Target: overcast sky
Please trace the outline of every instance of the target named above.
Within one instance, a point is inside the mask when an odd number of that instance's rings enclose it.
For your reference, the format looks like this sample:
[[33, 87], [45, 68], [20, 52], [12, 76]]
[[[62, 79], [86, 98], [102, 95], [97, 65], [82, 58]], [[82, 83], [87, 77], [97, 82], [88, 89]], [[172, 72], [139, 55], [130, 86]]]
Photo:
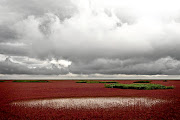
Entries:
[[180, 75], [180, 69], [180, 1], [178, 0], [52, 0], [0, 0], [0, 78], [10, 78], [10, 76], [20, 76], [24, 75], [33, 76], [45, 76], [49, 75], [61, 77], [67, 76], [86, 77], [92, 76], [99, 77], [107, 76], [111, 77], [132, 76], [157, 76]]

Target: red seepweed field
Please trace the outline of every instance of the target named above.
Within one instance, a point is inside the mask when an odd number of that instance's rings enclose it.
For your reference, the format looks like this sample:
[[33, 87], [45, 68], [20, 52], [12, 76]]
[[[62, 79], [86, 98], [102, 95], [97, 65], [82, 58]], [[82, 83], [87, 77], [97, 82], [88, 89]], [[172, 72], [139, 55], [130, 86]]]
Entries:
[[[38, 119], [121, 119], [125, 120], [129, 119], [136, 120], [178, 120], [180, 117], [180, 81], [176, 80], [168, 80], [166, 83], [161, 80], [152, 80], [151, 83], [160, 84], [168, 86], [175, 85], [175, 89], [150, 90], [120, 89], [116, 88], [105, 88], [103, 83], [77, 83], [73, 80], [65, 80], [55, 81], [51, 81], [46, 83], [21, 83], [9, 81], [0, 83], [0, 119], [5, 120], [9, 119], [12, 120], [30, 119], [34, 120]], [[134, 82], [136, 80], [118, 80], [119, 83], [129, 84]], [[109, 97], [113, 99], [110, 100], [123, 99], [117, 107], [112, 105], [116, 105], [117, 101], [115, 102], [109, 101]], [[145, 103], [143, 102], [138, 102], [135, 104], [130, 101], [139, 99], [145, 99]], [[147, 104], [148, 100], [161, 100], [156, 103], [151, 101], [151, 105]], [[89, 102], [81, 102], [81, 100], [86, 100], [93, 99]], [[75, 102], [73, 101], [79, 102], [70, 104], [67, 102]], [[63, 107], [57, 104], [62, 104], [64, 103]], [[18, 104], [24, 102], [22, 106]], [[93, 108], [91, 105], [97, 106]], [[77, 105], [81, 106], [83, 107], [77, 107]], [[96, 104], [92, 103], [93, 100]], [[104, 105], [99, 107], [98, 105]], [[36, 101], [36, 103], [31, 101]], [[129, 101], [126, 103], [127, 99]], [[71, 107], [73, 105], [76, 107]], [[51, 98], [53, 101], [52, 103]], [[58, 106], [60, 107], [53, 107]], [[61, 103], [58, 102], [61, 101]]]

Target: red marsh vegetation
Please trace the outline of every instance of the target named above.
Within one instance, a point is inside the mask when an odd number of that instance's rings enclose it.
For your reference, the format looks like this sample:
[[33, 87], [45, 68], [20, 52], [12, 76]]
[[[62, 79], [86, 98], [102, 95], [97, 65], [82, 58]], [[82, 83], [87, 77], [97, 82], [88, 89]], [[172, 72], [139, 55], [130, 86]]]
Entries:
[[[175, 86], [175, 89], [149, 90], [144, 90], [109, 88], [105, 88], [103, 83], [76, 83], [76, 81], [70, 80], [66, 80], [56, 81], [52, 81], [43, 83], [22, 83], [9, 81], [0, 83], [0, 119], [4, 120], [9, 119], [15, 120], [28, 119], [33, 119], [31, 120], [40, 119], [121, 119], [128, 120], [126, 119], [147, 120], [158, 120], [162, 119], [167, 120], [178, 120], [180, 117], [180, 81], [176, 80], [169, 80], [166, 82], [158, 80], [152, 80], [152, 84], [160, 84], [168, 86]], [[136, 80], [119, 80], [118, 83], [128, 84], [132, 84]]]

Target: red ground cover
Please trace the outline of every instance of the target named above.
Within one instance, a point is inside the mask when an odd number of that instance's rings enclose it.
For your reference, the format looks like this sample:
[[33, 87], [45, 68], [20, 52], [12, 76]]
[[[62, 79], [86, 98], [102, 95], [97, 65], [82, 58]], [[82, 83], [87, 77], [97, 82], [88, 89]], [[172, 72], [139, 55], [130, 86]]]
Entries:
[[[148, 119], [171, 119], [178, 120], [180, 117], [180, 81], [170, 80], [168, 82], [164, 82], [159, 80], [152, 80], [152, 83], [163, 84], [161, 85], [171, 86], [171, 85], [175, 86], [175, 89], [161, 90], [141, 90], [123, 89], [119, 89], [105, 88], [103, 83], [75, 83], [75, 81], [65, 80], [61, 81], [52, 81], [48, 83], [15, 83], [11, 81], [5, 82], [0, 83], [0, 119], [4, 120], [9, 119], [42, 119], [143, 119], [141, 120]], [[10, 103], [16, 101], [37, 99], [50, 98], [59, 98], [82, 97], [114, 97], [112, 96], [127, 97], [146, 97], [163, 99], [171, 102], [155, 105], [147, 108], [147, 107], [134, 106], [121, 108], [101, 109], [94, 109], [90, 110], [84, 109], [62, 109], [56, 110], [58, 109], [42, 108], [29, 108], [23, 107], [11, 106]], [[135, 82], [132, 80], [121, 80], [118, 82], [127, 84]]]

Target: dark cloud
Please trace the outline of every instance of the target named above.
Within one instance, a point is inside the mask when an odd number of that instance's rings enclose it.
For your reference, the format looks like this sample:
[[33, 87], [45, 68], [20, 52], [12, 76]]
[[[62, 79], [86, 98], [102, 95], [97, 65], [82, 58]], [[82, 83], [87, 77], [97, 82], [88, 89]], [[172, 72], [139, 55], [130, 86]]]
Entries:
[[1, 3], [6, 6], [11, 10], [14, 11], [16, 11], [24, 16], [32, 15], [39, 16], [43, 15], [43, 14], [48, 12], [52, 12], [57, 15], [62, 19], [64, 19], [70, 17], [76, 12], [77, 12], [76, 7], [72, 4], [71, 0], [54, 0], [53, 2], [50, 0], [39, 1], [29, 0], [23, 1], [25, 0], [16, 0], [10, 1], [12, 0], [7, 0]]
[[6, 60], [5, 61], [1, 61], [0, 64], [0, 74], [23, 74], [38, 75], [52, 75], [67, 74], [69, 72], [68, 69], [69, 68], [61, 68], [61, 69], [56, 66], [56, 65], [52, 63], [50, 68], [42, 67], [29, 68], [26, 64], [21, 64], [12, 62], [10, 59], [11, 58], [6, 58]]
[[87, 64], [86, 63], [72, 64], [70, 67], [71, 72], [77, 74], [93, 74], [97, 73], [102, 74], [131, 74], [142, 75], [140, 74], [147, 75], [154, 75], [158, 74], [165, 75], [178, 75], [180, 72], [180, 61], [177, 60], [170, 57], [164, 57], [166, 58], [161, 58], [154, 61], [153, 61], [146, 59], [138, 58], [122, 60], [116, 59], [98, 59], [91, 62]]
[[[94, 60], [94, 61], [86, 63], [72, 63], [69, 67], [67, 66], [60, 65], [60, 63], [56, 64], [56, 62], [49, 62], [45, 65], [40, 65], [45, 63], [42, 61], [36, 61], [35, 59], [27, 60], [24, 58], [13, 58], [12, 60], [8, 56], [5, 60], [0, 62], [0, 74], [19, 74], [40, 75], [62, 75], [71, 73], [76, 75], [80, 74], [87, 75], [93, 75], [93, 73], [96, 77], [96, 74], [105, 75], [116, 75], [120, 74], [139, 75], [179, 75], [180, 73], [180, 61], [177, 60], [170, 57], [162, 58], [152, 61], [146, 59], [138, 58], [122, 60], [116, 59], [102, 59], [104, 58]], [[22, 62], [18, 63], [17, 60]]]
[[0, 54], [3, 54], [11, 56], [11, 55], [15, 56], [13, 55], [24, 56], [28, 55], [28, 48], [26, 46], [16, 43], [0, 43]]
[[0, 42], [14, 42], [17, 38], [17, 36], [16, 31], [12, 30], [9, 26], [5, 25], [0, 25]]

